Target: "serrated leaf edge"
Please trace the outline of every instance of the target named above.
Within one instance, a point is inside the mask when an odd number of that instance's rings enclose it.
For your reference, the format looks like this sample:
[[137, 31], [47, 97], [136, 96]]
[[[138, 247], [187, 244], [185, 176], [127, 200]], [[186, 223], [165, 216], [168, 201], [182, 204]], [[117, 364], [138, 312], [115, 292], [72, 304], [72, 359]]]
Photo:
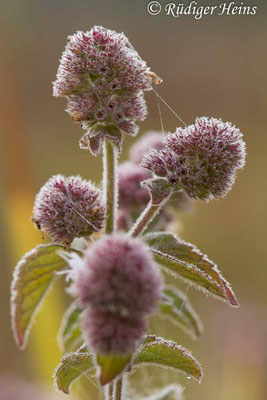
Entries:
[[[164, 339], [160, 337], [156, 337], [155, 341], [140, 345], [140, 346], [135, 354], [135, 356], [133, 360], [133, 363], [129, 372], [129, 374], [133, 373], [135, 369], [138, 369], [138, 364], [135, 364], [135, 360], [138, 355], [145, 349], [157, 344], [163, 344], [170, 348], [174, 348], [190, 358], [195, 364], [196, 365], [199, 372], [199, 377], [198, 379], [192, 375], [191, 374], [189, 375], [199, 383], [201, 383], [202, 379], [204, 375], [203, 370], [201, 365], [191, 353], [190, 351], [179, 345], [176, 342], [169, 340]], [[168, 369], [178, 370], [177, 368], [169, 366], [167, 366], [151, 362], [142, 362], [139, 364], [146, 365], [153, 365]], [[179, 369], [179, 371], [188, 376], [188, 374], [182, 370]]]
[[55, 274], [50, 284], [47, 288], [43, 293], [33, 313], [32, 314], [26, 329], [20, 337], [16, 325], [16, 310], [18, 291], [16, 287], [17, 283], [18, 283], [22, 267], [26, 263], [28, 258], [34, 255], [39, 249], [54, 246], [52, 247], [65, 248], [59, 245], [53, 244], [40, 244], [23, 255], [14, 268], [12, 280], [10, 289], [11, 293], [10, 304], [11, 325], [13, 333], [16, 343], [21, 350], [25, 349], [28, 341], [29, 334], [35, 318], [42, 306], [43, 301], [47, 294], [52, 288], [55, 280], [57, 276]]
[[87, 373], [90, 370], [96, 367], [96, 365], [91, 365], [93, 366], [84, 371], [79, 375], [73, 380], [71, 382], [66, 391], [62, 388], [61, 387], [58, 381], [58, 373], [61, 368], [64, 367], [64, 362], [66, 362], [66, 359], [70, 358], [72, 356], [84, 355], [86, 357], [91, 357], [92, 359], [92, 363], [94, 364], [95, 357], [91, 354], [87, 352], [87, 348], [86, 345], [82, 345], [80, 349], [75, 352], [71, 353], [66, 353], [62, 358], [60, 362], [56, 368], [53, 375], [54, 385], [56, 389], [56, 390], [61, 391], [66, 394], [69, 394], [69, 390], [72, 384], [83, 375]]

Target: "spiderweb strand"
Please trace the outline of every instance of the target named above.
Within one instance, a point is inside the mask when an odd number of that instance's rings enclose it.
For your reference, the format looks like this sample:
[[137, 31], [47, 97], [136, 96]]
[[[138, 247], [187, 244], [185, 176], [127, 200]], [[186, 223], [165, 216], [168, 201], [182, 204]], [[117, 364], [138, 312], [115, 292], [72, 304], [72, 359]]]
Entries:
[[98, 231], [98, 228], [88, 220], [80, 213], [79, 212], [67, 199], [66, 201], [67, 203], [74, 211], [75, 212], [88, 224], [96, 231]]
[[156, 96], [157, 103], [159, 114], [160, 121], [162, 133], [164, 136], [164, 128], [162, 114], [160, 105], [158, 96]]
[[179, 121], [183, 123], [186, 128], [187, 126], [187, 125], [179, 116], [169, 105], [157, 92], [153, 87], [152, 89], [155, 94], [156, 94], [157, 98], [159, 98], [166, 106], [176, 117]]
[[190, 287], [189, 283], [185, 291], [182, 303], [180, 309], [180, 313], [182, 313], [185, 303], [186, 299], [189, 289], [189, 285]]
[[100, 386], [96, 384], [92, 378], [88, 375], [88, 371], [87, 373], [83, 373], [85, 372], [67, 362], [69, 366], [70, 367], [75, 370], [81, 373], [82, 377], [83, 376], [91, 383], [102, 393], [104, 393], [104, 391]]

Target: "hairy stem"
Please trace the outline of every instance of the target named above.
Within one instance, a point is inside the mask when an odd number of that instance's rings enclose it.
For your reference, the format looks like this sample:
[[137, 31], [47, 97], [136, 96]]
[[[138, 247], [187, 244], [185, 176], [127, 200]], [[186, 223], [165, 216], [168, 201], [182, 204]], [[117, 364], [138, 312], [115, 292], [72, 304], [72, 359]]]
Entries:
[[114, 383], [115, 392], [114, 390], [115, 397], [114, 395], [114, 400], [123, 400], [123, 383], [122, 378], [119, 378], [115, 384]]
[[136, 237], [143, 233], [143, 232], [150, 223], [155, 217], [160, 210], [163, 205], [162, 203], [156, 205], [151, 202], [153, 201], [150, 201], [147, 206], [143, 212], [139, 217], [136, 222], [130, 230], [129, 233], [131, 236]]
[[103, 179], [104, 183], [105, 198], [106, 206], [106, 224], [105, 229], [106, 233], [111, 233], [116, 230], [117, 210], [118, 195], [117, 180], [117, 150], [113, 144], [106, 140], [105, 145], [103, 158], [104, 170], [104, 175]]
[[113, 400], [113, 385], [112, 383], [108, 385], [108, 386], [105, 390], [105, 400]]
[[169, 199], [172, 195], [172, 191], [168, 191], [162, 198], [161, 196], [161, 201], [155, 204], [153, 201], [155, 198], [155, 193], [151, 192], [151, 199], [147, 206], [141, 214], [135, 223], [130, 230], [129, 233], [132, 237], [136, 237], [142, 234], [144, 231], [148, 226], [154, 219], [161, 209]]

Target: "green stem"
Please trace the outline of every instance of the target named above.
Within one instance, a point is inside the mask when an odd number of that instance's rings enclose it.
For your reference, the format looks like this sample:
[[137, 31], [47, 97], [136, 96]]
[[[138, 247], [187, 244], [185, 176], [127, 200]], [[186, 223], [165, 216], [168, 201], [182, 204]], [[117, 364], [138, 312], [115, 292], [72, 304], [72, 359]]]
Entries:
[[115, 390], [114, 393], [115, 395], [114, 400], [123, 400], [123, 383], [122, 378], [119, 378], [115, 384], [114, 385]]
[[129, 233], [132, 237], [136, 237], [142, 234], [148, 226], [154, 219], [161, 209], [166, 203], [170, 198], [173, 192], [169, 187], [166, 191], [165, 183], [163, 189], [159, 186], [154, 185], [149, 188], [151, 197], [150, 201], [135, 223], [130, 230]]
[[154, 218], [159, 211], [161, 207], [161, 205], [153, 205], [151, 200], [150, 202], [147, 206], [143, 212], [139, 217], [129, 232], [130, 236], [136, 237], [142, 234], [145, 229]]
[[116, 230], [117, 210], [117, 200], [118, 196], [117, 181], [117, 150], [113, 144], [106, 140], [105, 144], [103, 161], [104, 165], [104, 184], [106, 207], [106, 224], [105, 229], [106, 233], [111, 233]]
[[132, 237], [137, 237], [137, 236], [141, 235], [146, 228], [155, 217], [165, 203], [165, 201], [159, 204], [153, 204], [151, 200], [143, 212], [139, 217], [136, 222], [130, 230], [129, 233]]

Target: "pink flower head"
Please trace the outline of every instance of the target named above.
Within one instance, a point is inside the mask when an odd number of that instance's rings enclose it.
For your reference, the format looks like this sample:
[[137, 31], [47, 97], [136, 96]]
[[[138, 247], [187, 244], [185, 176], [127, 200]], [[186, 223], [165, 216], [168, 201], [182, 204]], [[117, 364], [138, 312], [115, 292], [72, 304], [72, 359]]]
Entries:
[[137, 341], [141, 339], [146, 325], [145, 316], [153, 312], [160, 297], [161, 291], [161, 277], [154, 263], [149, 250], [141, 241], [122, 234], [114, 234], [105, 236], [93, 245], [83, 256], [84, 268], [77, 268], [76, 273], [73, 277], [73, 282], [69, 289], [70, 293], [76, 297], [80, 305], [85, 308], [91, 308], [85, 314], [84, 325], [84, 336], [87, 343], [97, 352], [125, 352], [134, 350]]
[[136, 346], [144, 334], [147, 327], [147, 323], [145, 319], [139, 315], [140, 316], [126, 317], [122, 317], [107, 313], [104, 313], [95, 308], [89, 308], [84, 311], [82, 323], [82, 327], [85, 341], [90, 349], [92, 349], [96, 352], [105, 353], [118, 353], [122, 354], [134, 352]]
[[155, 131], [149, 131], [146, 133], [137, 141], [131, 146], [129, 154], [131, 160], [137, 164], [140, 164], [143, 158], [144, 154], [150, 150], [151, 149], [160, 150], [164, 148], [164, 137], [163, 133]]
[[129, 209], [136, 209], [142, 208], [149, 202], [150, 196], [148, 190], [140, 186], [140, 182], [150, 177], [150, 173], [139, 166], [132, 162], [128, 161], [123, 163], [119, 165], [118, 171], [119, 193], [119, 203], [121, 207]]
[[84, 180], [79, 176], [72, 176], [68, 178], [61, 175], [55, 175], [49, 179], [47, 183], [42, 187], [36, 198], [33, 211], [33, 220], [39, 229], [47, 233], [55, 243], [61, 244], [69, 246], [74, 239], [83, 236], [88, 236], [92, 233], [102, 228], [105, 215], [105, 209], [100, 197], [100, 192], [91, 182]]
[[122, 131], [134, 136], [138, 130], [135, 121], [144, 119], [147, 113], [146, 106], [143, 96], [143, 90], [152, 90], [152, 83], [158, 78], [150, 70], [131, 45], [125, 35], [99, 26], [94, 26], [90, 31], [86, 32], [79, 31], [69, 38], [60, 62], [56, 80], [54, 84], [54, 95], [67, 97], [68, 101], [67, 111], [75, 122], [81, 122], [83, 128], [87, 131], [81, 142], [83, 148], [89, 147], [96, 155], [100, 150], [103, 139], [107, 137], [120, 147], [121, 137], [120, 137]]
[[186, 191], [189, 197], [205, 200], [224, 196], [231, 188], [235, 180], [236, 172], [244, 166], [245, 162], [245, 144], [242, 138], [241, 132], [229, 122], [224, 123], [219, 119], [202, 117], [197, 119], [195, 124], [187, 127], [183, 129], [179, 128], [173, 133], [167, 135], [164, 140], [165, 147], [162, 151], [153, 150], [149, 151], [144, 157], [142, 163], [143, 167], [153, 172], [157, 176], [166, 178], [171, 186], [176, 190], [182, 189]]
[[142, 168], [136, 164], [132, 162], [128, 161], [120, 164], [118, 170], [119, 203], [120, 206], [118, 215], [118, 219], [117, 224], [119, 229], [124, 230], [128, 230], [143, 209], [150, 200], [150, 195], [147, 189], [142, 187], [140, 184], [143, 180], [150, 178], [150, 173]]

